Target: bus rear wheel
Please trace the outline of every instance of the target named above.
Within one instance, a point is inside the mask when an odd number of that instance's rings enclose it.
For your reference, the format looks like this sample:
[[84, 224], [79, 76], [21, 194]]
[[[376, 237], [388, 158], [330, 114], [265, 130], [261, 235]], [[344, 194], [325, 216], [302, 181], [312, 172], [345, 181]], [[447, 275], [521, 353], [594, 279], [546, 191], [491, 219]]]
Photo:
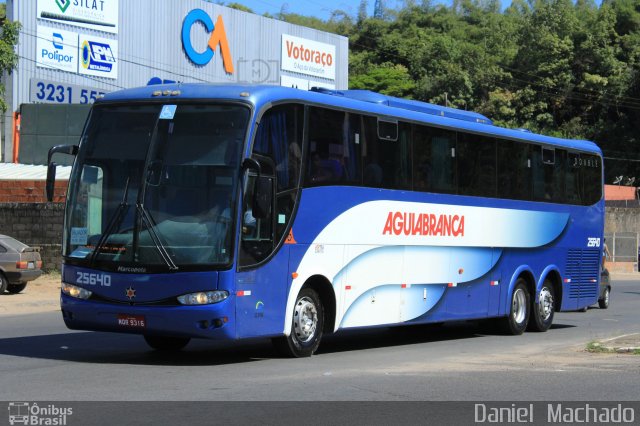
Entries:
[[289, 336], [284, 336], [273, 339], [274, 345], [280, 354], [289, 357], [309, 357], [316, 351], [321, 341], [324, 322], [324, 309], [321, 301], [316, 291], [310, 288], [303, 288], [297, 298], [293, 312], [291, 330]]
[[531, 303], [531, 307], [532, 317], [529, 322], [528, 327], [528, 331], [546, 332], [552, 324], [555, 310], [555, 303], [553, 286], [549, 280], [545, 280], [542, 287], [536, 297]]
[[156, 350], [163, 351], [176, 351], [180, 350], [186, 346], [189, 342], [190, 338], [160, 336], [144, 335], [144, 338], [147, 344], [152, 348]]
[[506, 318], [503, 319], [503, 328], [506, 333], [513, 335], [519, 335], [523, 333], [527, 327], [529, 321], [530, 309], [530, 301], [529, 292], [527, 291], [526, 282], [523, 278], [519, 278], [516, 282], [512, 293], [509, 314]]

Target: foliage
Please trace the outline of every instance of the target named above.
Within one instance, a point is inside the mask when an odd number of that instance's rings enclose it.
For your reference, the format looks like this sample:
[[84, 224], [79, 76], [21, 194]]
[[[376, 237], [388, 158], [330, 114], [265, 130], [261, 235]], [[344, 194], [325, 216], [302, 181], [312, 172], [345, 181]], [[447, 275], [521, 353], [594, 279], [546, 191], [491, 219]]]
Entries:
[[640, 160], [640, 148], [640, 0], [604, 0], [599, 7], [594, 0], [513, 0], [510, 6], [501, 12], [500, 0], [454, 0], [449, 7], [433, 0], [405, 0], [398, 10], [385, 9], [382, 20], [367, 16], [367, 0], [361, 0], [354, 17], [337, 10], [328, 21], [282, 12], [278, 19], [344, 35], [350, 39], [350, 88], [374, 90], [387, 94], [442, 104], [484, 113], [501, 126], [527, 129], [555, 136], [595, 140], [604, 151], [607, 183], [619, 175], [640, 177]]
[[225, 5], [227, 7], [238, 10], [250, 13], [254, 13], [252, 9], [242, 4], [233, 2]]
[[[2, 23], [2, 27], [0, 37], [0, 75], [13, 70], [17, 64], [18, 58], [13, 47], [17, 45], [19, 32], [21, 26], [19, 22], [11, 22], [5, 19]], [[8, 106], [4, 100], [4, 93], [5, 91], [4, 84], [0, 84], [0, 109], [4, 112], [7, 110]]]

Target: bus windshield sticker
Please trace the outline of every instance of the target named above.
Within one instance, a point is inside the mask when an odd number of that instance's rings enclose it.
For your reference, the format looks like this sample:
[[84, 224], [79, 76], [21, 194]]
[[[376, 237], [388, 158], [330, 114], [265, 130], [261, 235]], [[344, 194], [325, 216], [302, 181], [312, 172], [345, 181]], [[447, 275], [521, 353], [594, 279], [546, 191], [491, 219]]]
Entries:
[[71, 227], [71, 245], [86, 245], [88, 237], [88, 231], [86, 227]]
[[164, 120], [172, 120], [174, 117], [177, 107], [177, 105], [164, 105], [162, 109], [160, 114], [159, 119]]

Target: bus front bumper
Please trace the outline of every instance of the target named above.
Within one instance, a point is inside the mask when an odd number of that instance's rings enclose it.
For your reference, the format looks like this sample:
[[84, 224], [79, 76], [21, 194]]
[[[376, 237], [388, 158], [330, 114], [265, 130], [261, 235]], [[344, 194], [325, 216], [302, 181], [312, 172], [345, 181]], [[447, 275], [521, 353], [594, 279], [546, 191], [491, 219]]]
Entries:
[[114, 304], [93, 301], [83, 300], [61, 294], [61, 308], [64, 321], [68, 329], [128, 333], [148, 335], [216, 339], [235, 339], [235, 318], [232, 301], [228, 299], [215, 304], [196, 306], [142, 306], [138, 305]]

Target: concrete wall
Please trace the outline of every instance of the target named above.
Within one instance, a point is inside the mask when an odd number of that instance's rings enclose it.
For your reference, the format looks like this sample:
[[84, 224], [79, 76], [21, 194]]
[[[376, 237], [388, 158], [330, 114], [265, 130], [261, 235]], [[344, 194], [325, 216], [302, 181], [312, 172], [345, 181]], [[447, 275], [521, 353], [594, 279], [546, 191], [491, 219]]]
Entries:
[[61, 260], [61, 240], [63, 223], [64, 205], [57, 203], [0, 203], [0, 233], [11, 236], [28, 245], [40, 248], [40, 252], [43, 262], [43, 270], [60, 270]]
[[[605, 217], [605, 235], [625, 233], [640, 233], [640, 210], [637, 199], [627, 203], [623, 202], [607, 202]], [[617, 262], [608, 261], [606, 266], [610, 271], [615, 272], [631, 273], [638, 270], [638, 266], [637, 261]], [[613, 252], [612, 242], [606, 241], [612, 256]], [[632, 241], [635, 249], [637, 243]]]
[[605, 234], [620, 232], [640, 232], [640, 208], [626, 207], [607, 206], [605, 216]]

